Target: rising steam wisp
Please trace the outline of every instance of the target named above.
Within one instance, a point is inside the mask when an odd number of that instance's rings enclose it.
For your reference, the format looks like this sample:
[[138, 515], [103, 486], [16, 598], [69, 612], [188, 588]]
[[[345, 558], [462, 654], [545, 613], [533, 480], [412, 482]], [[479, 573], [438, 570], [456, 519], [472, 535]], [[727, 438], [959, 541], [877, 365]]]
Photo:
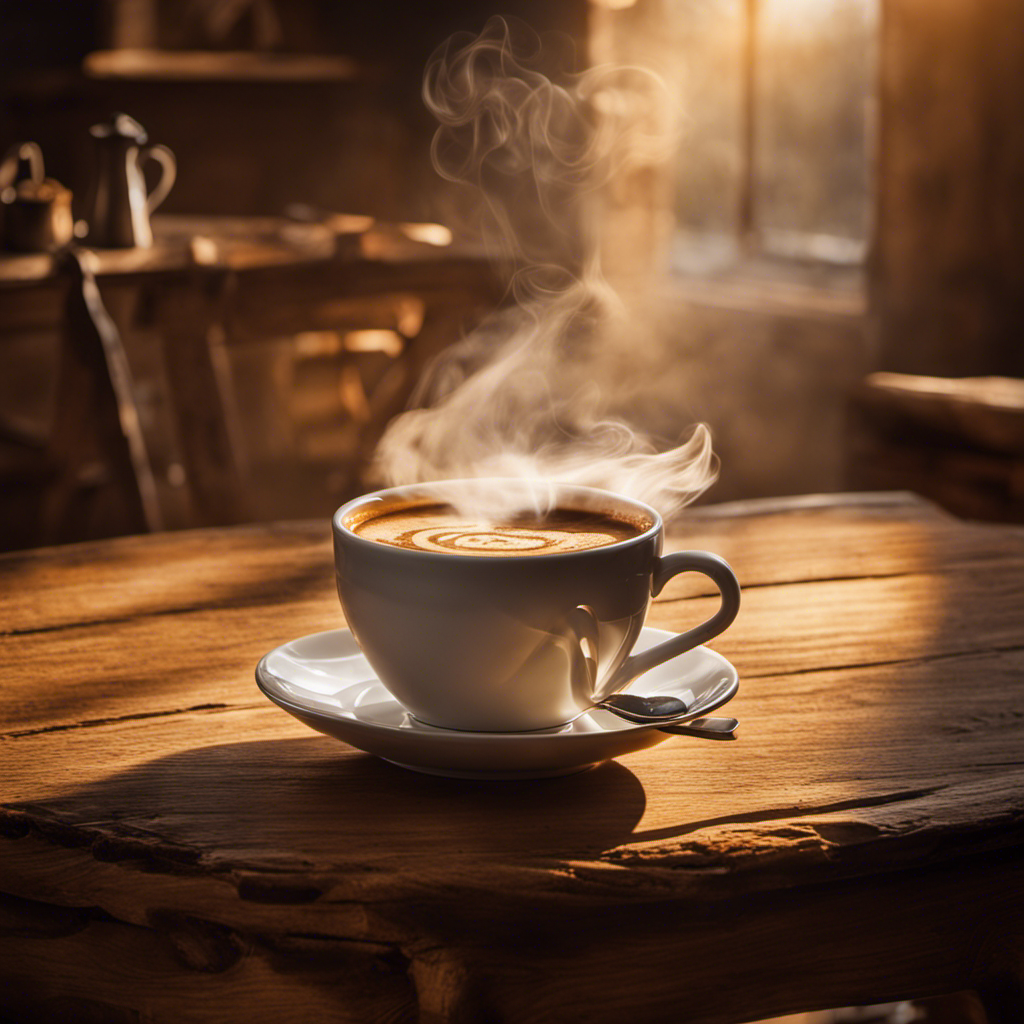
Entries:
[[[718, 475], [707, 427], [697, 424], [683, 444], [664, 450], [610, 409], [623, 359], [651, 340], [638, 316], [601, 275], [596, 246], [587, 231], [603, 184], [629, 169], [662, 159], [668, 142], [657, 115], [665, 106], [659, 79], [638, 69], [594, 69], [559, 86], [520, 56], [508, 22], [493, 18], [478, 38], [453, 38], [434, 55], [425, 75], [424, 100], [440, 122], [431, 151], [437, 171], [473, 189], [484, 235], [510, 270], [510, 293], [516, 302], [491, 317], [432, 364], [413, 398], [414, 407], [394, 420], [378, 445], [375, 469], [390, 485], [454, 478], [511, 478], [535, 483], [528, 506], [542, 507], [552, 481], [600, 487], [646, 501], [668, 517], [702, 493]], [[459, 511], [493, 519], [524, 511], [521, 487], [506, 495], [483, 486], [472, 491], [474, 506]]]

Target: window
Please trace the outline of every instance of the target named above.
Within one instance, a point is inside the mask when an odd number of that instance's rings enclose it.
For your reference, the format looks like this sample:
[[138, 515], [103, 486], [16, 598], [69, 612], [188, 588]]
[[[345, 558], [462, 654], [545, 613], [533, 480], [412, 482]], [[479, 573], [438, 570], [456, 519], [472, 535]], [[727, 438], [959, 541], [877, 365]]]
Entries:
[[685, 272], [708, 272], [745, 262], [797, 261], [851, 268], [862, 263], [869, 244], [875, 55], [880, 0], [632, 0], [603, 0], [595, 9], [594, 58], [647, 64], [663, 75], [679, 102], [683, 129], [672, 185], [676, 229], [672, 247], [673, 265]]

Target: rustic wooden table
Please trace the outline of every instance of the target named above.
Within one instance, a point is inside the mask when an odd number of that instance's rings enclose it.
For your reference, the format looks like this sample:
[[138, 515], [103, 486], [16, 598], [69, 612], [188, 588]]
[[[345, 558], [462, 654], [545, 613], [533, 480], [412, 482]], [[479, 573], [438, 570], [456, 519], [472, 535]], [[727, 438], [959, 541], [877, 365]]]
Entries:
[[[742, 689], [727, 710], [743, 722], [737, 743], [678, 738], [572, 777], [517, 783], [466, 782], [413, 774], [305, 729], [256, 692], [252, 670], [260, 654], [290, 638], [339, 625], [326, 523], [207, 529], [21, 553], [0, 558], [3, 653], [0, 843], [0, 1015], [12, 1020], [216, 1021], [678, 1021], [725, 1024], [781, 1013], [975, 988], [995, 1024], [1024, 1021], [1024, 528], [962, 523], [908, 497], [863, 496], [712, 508], [691, 514], [672, 543], [718, 550], [733, 563], [746, 590], [740, 618], [714, 645], [739, 668]], [[675, 629], [705, 616], [714, 599], [689, 577], [673, 581], [651, 608], [650, 624]]]

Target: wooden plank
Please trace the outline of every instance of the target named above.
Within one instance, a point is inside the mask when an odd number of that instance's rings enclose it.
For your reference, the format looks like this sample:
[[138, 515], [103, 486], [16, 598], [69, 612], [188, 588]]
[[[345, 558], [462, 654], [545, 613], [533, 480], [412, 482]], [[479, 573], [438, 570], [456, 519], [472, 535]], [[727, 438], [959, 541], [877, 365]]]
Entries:
[[139, 81], [262, 82], [317, 82], [348, 83], [365, 79], [369, 70], [351, 59], [341, 56], [309, 54], [265, 53], [245, 51], [225, 51], [221, 52], [122, 48], [90, 52], [83, 61], [83, 70], [87, 76], [98, 79]]
[[[401, 259], [345, 259], [311, 261], [300, 266], [250, 269], [238, 272], [230, 310], [229, 334], [240, 340], [332, 326], [332, 319], [344, 325], [350, 313], [350, 302], [363, 303], [369, 296], [414, 294], [434, 306], [473, 310], [474, 305], [492, 307], [501, 296], [491, 265], [480, 259], [440, 250], [410, 254]], [[309, 320], [301, 322], [302, 310], [309, 311]]]
[[[237, 217], [170, 215], [157, 214], [153, 221], [156, 244], [150, 248], [96, 250], [97, 277], [122, 283], [127, 280], [172, 278], [206, 269], [215, 273], [230, 269], [252, 277], [255, 288], [291, 269], [282, 279], [323, 278], [344, 297], [376, 292], [438, 290], [468, 285], [499, 296], [502, 290], [490, 260], [479, 247], [463, 242], [439, 245], [415, 240], [417, 226], [370, 221], [371, 230], [336, 227], [352, 219], [338, 214], [313, 223], [280, 217]], [[53, 254], [0, 255], [0, 288], [9, 294], [20, 289], [39, 287], [57, 278], [59, 267]]]
[[1024, 456], [1024, 380], [1001, 377], [946, 378], [879, 372], [867, 376], [857, 396], [867, 407], [902, 416], [905, 421], [913, 422], [953, 438], [960, 438], [989, 450]]
[[1024, 381], [1000, 377], [952, 379], [877, 372], [869, 376], [852, 397], [848, 446], [849, 479], [854, 486], [873, 487], [899, 486], [913, 488], [958, 515], [998, 521], [1024, 522]]
[[[873, 323], [877, 325], [877, 365], [886, 370], [947, 375], [996, 374], [1024, 375], [1024, 357], [1018, 327], [1024, 307], [1024, 261], [1021, 257], [1024, 197], [1016, 184], [1024, 167], [1024, 141], [1020, 129], [1020, 99], [1024, 89], [1024, 8], [1015, 3], [937, 5], [929, 0], [888, 0], [880, 24], [878, 62], [878, 119], [875, 232], [870, 268]], [[1009, 230], [993, 229], [993, 225], [1015, 225]]]
[[[9, 973], [20, 972], [29, 993], [91, 1001], [126, 1008], [146, 1006], [153, 1021], [237, 1020], [239, 1010], [262, 1000], [285, 1020], [308, 1020], [308, 1008], [333, 997], [330, 1019], [494, 1021], [497, 1006], [506, 1020], [665, 1021], [679, 1010], [681, 976], [686, 978], [686, 1021], [720, 1024], [748, 1018], [753, 1008], [772, 1013], [945, 990], [978, 982], [967, 966], [987, 941], [975, 932], [973, 910], [989, 913], [996, 934], [1021, 907], [1020, 863], [990, 864], [985, 883], [965, 882], [953, 870], [924, 873], [912, 888], [892, 882], [845, 883], [825, 905], [813, 889], [786, 894], [785, 899], [725, 901], [710, 907], [685, 909], [665, 903], [633, 904], [627, 911], [538, 905], [528, 922], [519, 917], [513, 894], [466, 906], [459, 920], [434, 910], [433, 926], [417, 940], [370, 943], [327, 935], [260, 935], [206, 918], [154, 912], [149, 923], [165, 925], [168, 935], [114, 921], [91, 921], [87, 910], [68, 913], [78, 927], [55, 928], [53, 907], [34, 907], [35, 932], [0, 941]], [[514, 969], [500, 953], [513, 941], [522, 952]], [[419, 1015], [406, 1003], [397, 1017], [384, 1016], [414, 994], [419, 1000]], [[641, 970], [624, 973], [625, 950], [633, 954]], [[568, 942], [564, 920], [571, 916], [577, 935]], [[962, 890], [968, 900], [950, 903], [950, 888]], [[794, 969], [805, 983], [798, 995], [791, 982]], [[25, 932], [34, 923], [29, 910], [22, 909]], [[991, 894], [998, 887], [1005, 895], [997, 906]], [[255, 1020], [269, 1019], [254, 1005]], [[865, 931], [877, 939], [865, 945]], [[679, 927], [682, 913], [691, 926]]]
[[[744, 588], [774, 583], [898, 575], [972, 565], [980, 568], [995, 562], [1015, 565], [1024, 555], [1024, 529], [958, 520], [918, 497], [862, 494], [850, 496], [825, 495], [692, 508], [670, 525], [669, 548], [707, 548], [723, 555], [734, 567]], [[851, 531], [867, 538], [864, 543], [850, 543]], [[696, 577], [682, 579], [691, 588]], [[708, 586], [693, 592], [711, 592]]]
[[168, 908], [152, 908], [144, 925], [130, 924], [87, 910], [58, 913], [44, 903], [0, 898], [0, 949], [3, 953], [5, 986], [0, 994], [0, 1010], [7, 1019], [59, 1024], [68, 1020], [136, 1021], [142, 1010], [147, 1020], [206, 1023], [239, 1021], [272, 1024], [291, 1018], [297, 1007], [310, 1019], [350, 1022], [410, 1020], [416, 996], [402, 954], [388, 946], [315, 936], [280, 935], [269, 941], [236, 932], [215, 922], [184, 915]]
[[72, 626], [233, 604], [291, 601], [300, 595], [299, 588], [313, 580], [321, 580], [323, 597], [334, 594], [330, 524], [325, 521], [316, 523], [293, 523], [200, 530], [129, 537], [0, 555], [0, 635], [50, 631]]

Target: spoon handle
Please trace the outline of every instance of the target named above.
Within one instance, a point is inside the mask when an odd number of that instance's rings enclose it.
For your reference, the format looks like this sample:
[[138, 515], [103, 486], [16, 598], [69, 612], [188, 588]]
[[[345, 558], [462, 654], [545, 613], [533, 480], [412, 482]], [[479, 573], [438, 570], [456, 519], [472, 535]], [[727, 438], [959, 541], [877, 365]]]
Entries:
[[660, 727], [660, 731], [673, 734], [697, 736], [701, 738], [717, 740], [732, 740], [736, 738], [735, 731], [739, 725], [739, 721], [733, 718], [707, 717], [676, 725], [668, 725]]

